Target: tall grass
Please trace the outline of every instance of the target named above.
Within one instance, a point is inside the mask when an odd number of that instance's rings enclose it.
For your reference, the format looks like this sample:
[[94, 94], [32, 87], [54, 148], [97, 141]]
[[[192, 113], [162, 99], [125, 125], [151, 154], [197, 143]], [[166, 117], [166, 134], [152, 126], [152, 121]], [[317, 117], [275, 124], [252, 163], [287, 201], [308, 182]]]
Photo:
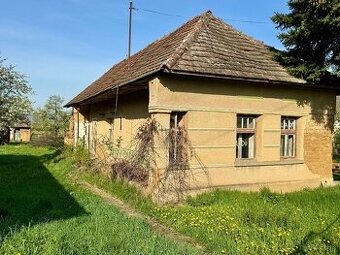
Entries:
[[174, 254], [197, 254], [194, 250], [170, 240], [163, 236], [152, 231], [147, 223], [141, 220], [130, 218], [123, 214], [116, 208], [103, 202], [100, 198], [82, 189], [72, 182], [70, 176], [72, 163], [58, 154], [54, 149], [34, 147], [27, 145], [0, 146], [0, 254], [30, 255], [35, 254], [48, 255], [63, 254], [67, 255], [78, 254]]
[[297, 192], [282, 194], [272, 192], [268, 189], [263, 189], [259, 192], [246, 192], [219, 190], [199, 195], [194, 198], [190, 198], [183, 204], [175, 206], [157, 206], [148, 198], [144, 198], [138, 190], [128, 185], [115, 180], [111, 181], [100, 175], [89, 172], [81, 172], [80, 175], [89, 182], [93, 183], [125, 201], [134, 207], [182, 233], [192, 237], [209, 249], [214, 254], [335, 254], [340, 254], [340, 186], [329, 188], [320, 188], [313, 190], [305, 190]]

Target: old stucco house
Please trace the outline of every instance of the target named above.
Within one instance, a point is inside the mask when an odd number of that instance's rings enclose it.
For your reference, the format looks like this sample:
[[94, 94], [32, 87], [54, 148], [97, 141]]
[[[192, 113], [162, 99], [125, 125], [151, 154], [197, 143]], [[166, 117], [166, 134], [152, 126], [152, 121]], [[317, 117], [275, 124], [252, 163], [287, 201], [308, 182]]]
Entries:
[[[123, 145], [128, 143], [133, 137], [141, 122], [150, 117], [156, 119], [165, 129], [178, 126], [185, 126], [193, 147], [208, 171], [211, 185], [215, 187], [229, 187], [255, 189], [265, 185], [277, 190], [291, 190], [304, 187], [314, 187], [324, 183], [332, 183], [332, 139], [333, 119], [337, 89], [327, 86], [315, 86], [293, 77], [272, 58], [272, 54], [265, 45], [238, 31], [214, 16], [209, 11], [192, 19], [173, 32], [154, 42], [139, 52], [115, 65], [68, 103], [67, 106], [73, 108], [74, 130], [74, 143], [81, 141], [93, 150], [99, 137], [114, 141], [120, 137]], [[208, 187], [203, 177], [195, 187], [202, 188]], [[193, 169], [198, 168], [197, 164], [190, 162], [189, 167]], [[166, 168], [167, 161], [158, 164]]]

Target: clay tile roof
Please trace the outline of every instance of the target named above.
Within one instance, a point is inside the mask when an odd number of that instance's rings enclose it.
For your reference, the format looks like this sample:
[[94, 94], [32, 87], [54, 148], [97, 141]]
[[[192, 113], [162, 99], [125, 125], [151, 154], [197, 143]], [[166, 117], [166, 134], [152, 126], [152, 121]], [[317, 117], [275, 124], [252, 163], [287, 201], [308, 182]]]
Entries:
[[190, 73], [215, 75], [227, 77], [254, 80], [262, 80], [269, 82], [296, 83], [296, 84], [305, 83], [305, 81], [295, 78], [287, 73], [287, 71], [274, 60], [271, 51], [262, 43], [257, 41], [233, 28], [221, 20], [215, 17], [209, 11], [190, 20], [175, 31], [152, 43], [142, 50], [128, 58], [115, 65], [103, 75], [70, 101], [66, 106], [77, 104], [117, 86], [122, 86], [152, 74], [160, 71]]

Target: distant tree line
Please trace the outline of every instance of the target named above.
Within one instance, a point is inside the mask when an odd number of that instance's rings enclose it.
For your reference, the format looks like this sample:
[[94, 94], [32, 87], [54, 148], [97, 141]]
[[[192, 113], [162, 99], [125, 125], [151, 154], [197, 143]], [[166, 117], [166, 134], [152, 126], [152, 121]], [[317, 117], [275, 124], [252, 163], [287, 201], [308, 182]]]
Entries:
[[59, 145], [63, 144], [64, 139], [66, 131], [68, 127], [70, 117], [70, 113], [63, 107], [64, 99], [56, 95], [54, 95], [49, 97], [46, 103], [43, 107], [36, 109], [33, 114], [32, 127], [33, 132], [37, 135], [39, 134], [38, 142], [43, 144], [45, 143], [51, 145]]

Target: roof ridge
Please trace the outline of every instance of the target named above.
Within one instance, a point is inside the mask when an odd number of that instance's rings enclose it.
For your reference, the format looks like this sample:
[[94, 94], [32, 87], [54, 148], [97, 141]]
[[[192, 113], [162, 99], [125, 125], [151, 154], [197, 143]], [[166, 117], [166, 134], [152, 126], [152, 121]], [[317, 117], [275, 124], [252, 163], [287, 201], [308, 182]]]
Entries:
[[[239, 30], [233, 26], [226, 22], [222, 19], [218, 17], [213, 17], [220, 22], [226, 27], [230, 29], [241, 37], [253, 43], [258, 47], [262, 48], [262, 50], [268, 51], [270, 46], [265, 44], [264, 42], [253, 37]], [[284, 67], [284, 66], [274, 59], [274, 57], [271, 53], [272, 56], [270, 57], [266, 56], [269, 58], [274, 61], [277, 65], [277, 66], [286, 71], [288, 70]], [[302, 81], [304, 80], [299, 78], [293, 76], [293, 77]], [[263, 55], [265, 56], [267, 55]]]
[[254, 43], [259, 46], [266, 47], [263, 41], [255, 39], [255, 38], [239, 30], [233, 26], [226, 22], [222, 19], [218, 17], [213, 17], [220, 22], [225, 26], [230, 29], [237, 34], [243, 38], [244, 38]]
[[[165, 67], [166, 68], [170, 69], [174, 66], [184, 53], [184, 52], [190, 48], [199, 33], [203, 27], [207, 24], [206, 21], [208, 21], [212, 15], [212, 12], [209, 10], [200, 15], [200, 17], [198, 21], [197, 21], [195, 26], [193, 30], [183, 39], [182, 43], [178, 46], [173, 54], [166, 60], [162, 63], [160, 67], [161, 69]], [[191, 20], [195, 19], [197, 16], [192, 19]]]

